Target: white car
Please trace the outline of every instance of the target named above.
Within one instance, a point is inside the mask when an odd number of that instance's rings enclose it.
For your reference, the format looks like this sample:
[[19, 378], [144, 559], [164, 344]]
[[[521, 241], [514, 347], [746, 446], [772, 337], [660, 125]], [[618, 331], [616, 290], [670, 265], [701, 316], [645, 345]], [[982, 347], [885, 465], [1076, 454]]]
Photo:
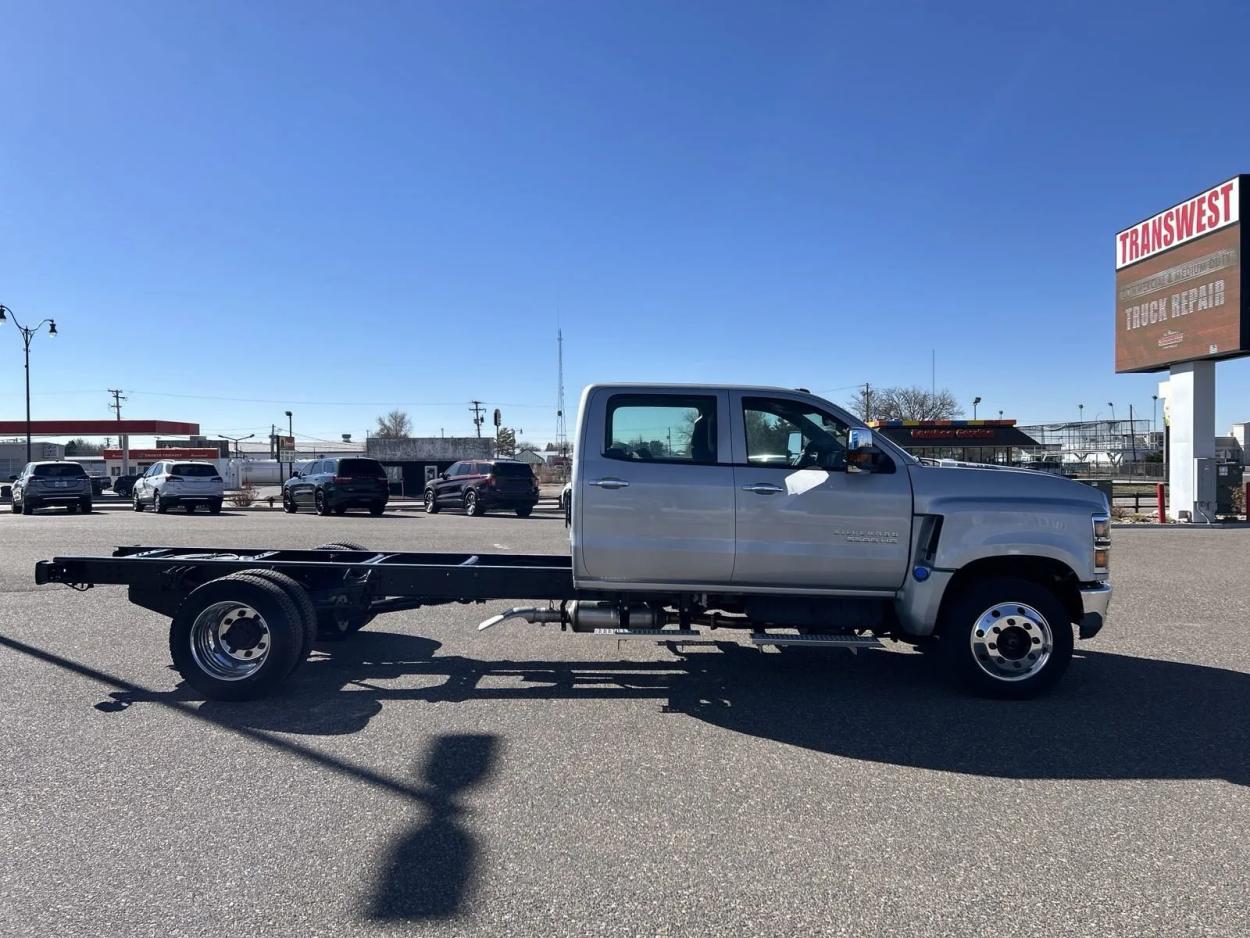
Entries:
[[224, 497], [224, 481], [217, 468], [212, 463], [168, 460], [154, 464], [135, 481], [132, 493], [134, 511], [143, 511], [148, 504], [158, 513], [164, 513], [171, 507], [184, 506], [189, 514], [202, 504], [213, 514], [220, 513]]

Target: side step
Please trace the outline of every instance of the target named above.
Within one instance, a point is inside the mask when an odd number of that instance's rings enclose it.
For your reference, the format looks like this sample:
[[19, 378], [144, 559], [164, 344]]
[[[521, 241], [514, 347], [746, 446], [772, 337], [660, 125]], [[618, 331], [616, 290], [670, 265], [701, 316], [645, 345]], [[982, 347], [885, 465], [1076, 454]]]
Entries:
[[642, 639], [664, 641], [674, 639], [697, 637], [701, 634], [694, 630], [668, 629], [637, 629], [615, 628], [595, 628], [592, 635], [620, 639]]
[[882, 647], [878, 639], [872, 636], [848, 635], [835, 635], [797, 634], [775, 635], [762, 632], [755, 632], [750, 635], [751, 642], [756, 645], [824, 647], [843, 647], [855, 652], [860, 649], [877, 648]]

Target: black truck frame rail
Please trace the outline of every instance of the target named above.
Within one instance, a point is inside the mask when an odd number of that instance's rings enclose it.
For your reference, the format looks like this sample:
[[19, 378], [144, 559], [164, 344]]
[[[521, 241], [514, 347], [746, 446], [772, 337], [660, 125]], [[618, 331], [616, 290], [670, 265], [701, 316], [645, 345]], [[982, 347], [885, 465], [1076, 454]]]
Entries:
[[102, 585], [127, 585], [132, 603], [172, 616], [183, 597], [204, 583], [243, 571], [264, 569], [282, 573], [304, 586], [317, 607], [337, 602], [343, 594], [373, 614], [444, 603], [513, 598], [560, 601], [575, 598], [570, 557], [555, 555], [381, 552], [330, 549], [304, 550], [133, 546], [117, 548], [112, 556], [60, 556], [36, 563], [36, 584], [58, 583], [81, 589]]

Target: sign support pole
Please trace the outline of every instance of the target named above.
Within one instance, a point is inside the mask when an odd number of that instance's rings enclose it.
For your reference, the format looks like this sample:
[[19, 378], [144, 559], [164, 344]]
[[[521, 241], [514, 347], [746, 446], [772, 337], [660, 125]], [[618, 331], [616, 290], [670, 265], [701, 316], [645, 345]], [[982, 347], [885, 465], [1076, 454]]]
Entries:
[[1167, 470], [1170, 489], [1167, 510], [1169, 520], [1205, 521], [1214, 519], [1215, 491], [1201, 492], [1195, 460], [1215, 458], [1215, 361], [1200, 360], [1173, 364], [1170, 369], [1167, 403], [1170, 418], [1167, 454]]

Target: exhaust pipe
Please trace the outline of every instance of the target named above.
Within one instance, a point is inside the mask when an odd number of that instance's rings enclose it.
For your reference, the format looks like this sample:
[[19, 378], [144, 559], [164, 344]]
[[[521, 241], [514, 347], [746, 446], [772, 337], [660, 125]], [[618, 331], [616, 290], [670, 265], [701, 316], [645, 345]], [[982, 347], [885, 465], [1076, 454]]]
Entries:
[[562, 614], [560, 609], [536, 607], [515, 607], [481, 622], [477, 630], [482, 631], [509, 619], [522, 619], [531, 623], [544, 624], [562, 622]]

